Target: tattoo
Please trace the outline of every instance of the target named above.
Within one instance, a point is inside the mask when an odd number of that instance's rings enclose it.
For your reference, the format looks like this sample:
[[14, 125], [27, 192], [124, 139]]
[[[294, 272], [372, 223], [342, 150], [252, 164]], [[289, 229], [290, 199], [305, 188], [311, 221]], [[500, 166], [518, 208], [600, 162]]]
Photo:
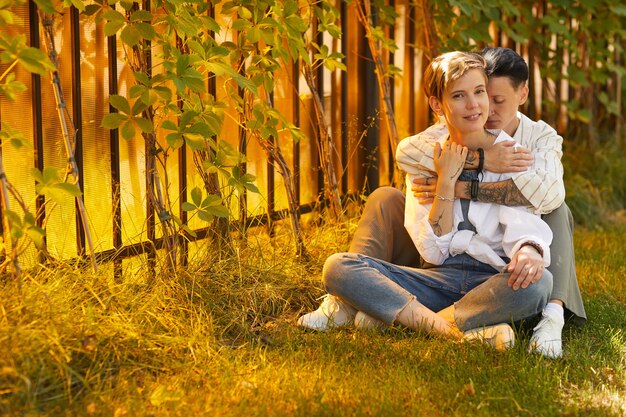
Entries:
[[465, 168], [468, 169], [473, 169], [477, 168], [478, 164], [477, 162], [478, 156], [477, 157], [478, 152], [476, 151], [470, 150], [467, 155], [465, 163]]
[[460, 174], [460, 170], [461, 171], [463, 170], [463, 166], [462, 166], [449, 178], [452, 180], [458, 178]]
[[[480, 183], [478, 193], [478, 201], [487, 202], [510, 206], [524, 206], [528, 207], [532, 206], [530, 203], [519, 190], [512, 179], [503, 181], [490, 183]], [[472, 185], [468, 183], [466, 190], [469, 194], [469, 187]]]
[[[464, 190], [466, 195], [462, 196], [456, 196], [459, 198], [470, 199], [471, 197], [471, 182], [468, 181], [463, 183], [466, 185]], [[484, 183], [480, 183], [482, 184], [479, 184], [479, 196], [480, 194], [480, 186]]]
[[435, 235], [437, 236], [441, 236], [442, 234], [442, 228], [440, 224], [440, 222], [444, 215], [442, 212], [439, 217], [436, 219], [430, 219], [430, 216], [429, 218], [429, 222], [432, 228]]

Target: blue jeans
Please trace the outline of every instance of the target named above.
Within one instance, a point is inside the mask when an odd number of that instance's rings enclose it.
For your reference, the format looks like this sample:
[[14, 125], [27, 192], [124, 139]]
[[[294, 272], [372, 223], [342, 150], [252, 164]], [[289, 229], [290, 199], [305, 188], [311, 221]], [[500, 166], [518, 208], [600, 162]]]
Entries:
[[515, 291], [508, 286], [509, 273], [499, 272], [489, 265], [479, 262], [467, 254], [463, 254], [448, 258], [443, 264], [432, 268], [422, 269], [398, 266], [385, 261], [354, 253], [338, 253], [329, 257], [325, 263], [322, 278], [327, 292], [340, 298], [357, 309], [388, 324], [392, 324], [402, 309], [414, 299], [436, 312], [455, 304], [455, 322], [458, 328], [463, 331], [483, 326], [516, 321], [532, 317], [542, 312], [552, 290], [552, 274], [546, 270], [540, 280], [526, 288]]

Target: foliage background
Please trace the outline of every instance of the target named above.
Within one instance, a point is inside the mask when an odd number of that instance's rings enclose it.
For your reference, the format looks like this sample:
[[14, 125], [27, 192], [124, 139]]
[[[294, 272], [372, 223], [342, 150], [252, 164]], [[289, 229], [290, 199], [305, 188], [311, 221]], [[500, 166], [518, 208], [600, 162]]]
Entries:
[[[623, 249], [626, 245], [623, 212], [626, 199], [623, 116], [623, 53], [626, 7], [607, 1], [421, 1], [395, 4], [405, 12], [397, 17], [387, 5], [374, 3], [375, 19], [369, 21], [384, 56], [395, 48], [389, 27], [395, 19], [405, 18], [416, 23], [415, 41], [407, 47], [427, 56], [452, 48], [474, 49], [490, 43], [517, 48], [536, 71], [531, 81], [534, 99], [525, 110], [533, 117], [541, 117], [564, 133], [567, 201], [580, 225], [575, 237], [578, 275], [591, 322], [582, 328], [565, 328], [566, 356], [554, 362], [526, 354], [528, 329], [521, 329], [517, 347], [501, 355], [476, 346], [454, 345], [398, 329], [378, 334], [362, 334], [348, 328], [320, 335], [301, 331], [292, 324], [301, 313], [316, 307], [323, 292], [318, 278], [327, 255], [347, 249], [360, 209], [346, 204], [347, 221], [336, 223], [323, 213], [310, 217], [301, 237], [308, 247], [308, 258], [292, 256], [298, 239], [284, 223], [272, 229], [226, 229], [227, 244], [216, 250], [220, 228], [217, 218], [234, 220], [219, 207], [231, 207], [225, 196], [241, 197], [235, 190], [254, 189], [253, 179], [237, 169], [242, 157], [237, 151], [210, 142], [199, 169], [211, 185], [209, 174], [220, 173], [223, 188], [190, 191], [188, 212], [209, 219], [217, 234], [198, 243], [200, 249], [184, 268], [152, 274], [149, 256], [142, 257], [120, 277], [114, 263], [103, 263], [99, 272], [91, 272], [80, 262], [49, 259], [21, 273], [19, 280], [7, 273], [0, 275], [0, 415], [94, 416], [287, 415], [606, 416], [626, 415], [626, 327]], [[257, 50], [264, 10], [287, 8], [294, 17], [293, 2], [234, 1], [226, 4], [235, 15], [228, 30], [253, 28], [236, 43], [216, 46], [207, 34], [218, 29], [210, 19], [174, 19], [196, 10], [207, 11], [207, 2], [154, 1], [150, 9], [169, 8], [170, 29], [183, 25], [195, 42], [193, 58], [182, 49], [172, 47], [167, 75], [173, 84], [160, 85], [165, 73], [138, 74], [134, 95], [113, 99], [113, 107], [123, 111], [106, 121], [129, 134], [155, 134], [154, 106], [177, 122], [163, 123], [172, 145], [195, 151], [206, 137], [219, 136], [221, 117], [228, 105], [200, 95], [200, 83], [209, 83], [211, 71], [200, 72], [197, 57], [210, 51], [216, 68], [231, 81], [233, 108], [251, 118], [238, 120], [243, 130], [267, 140], [279, 125], [298, 135], [264, 98], [272, 90], [273, 68], [317, 53], [320, 60], [337, 52], [330, 48], [313, 52], [300, 45], [286, 55], [270, 49]], [[140, 59], [147, 40], [154, 42], [151, 16], [132, 2], [35, 2], [46, 13], [99, 12], [108, 31], [124, 36], [124, 42]], [[3, 30], [0, 34], [1, 93], [9, 98], [28, 93], [14, 74], [17, 68], [46, 77], [57, 68], [44, 52]], [[45, 223], [31, 206], [17, 206], [13, 216], [4, 207], [4, 231], [44, 246]], [[39, 196], [52, 201], [77, 194], [61, 166], [32, 174]], [[31, 139], [3, 123], [1, 145], [27, 148]], [[319, 19], [335, 32], [334, 6], [346, 5], [320, 2]], [[0, 1], [0, 24], [19, 24], [11, 10], [18, 2]], [[239, 59], [245, 55], [259, 65], [250, 73], [240, 72]], [[292, 18], [294, 24], [282, 26], [295, 37], [306, 28]], [[174, 235], [184, 235], [185, 218], [182, 213], [175, 222]], [[260, 107], [246, 107], [243, 90], [253, 95]], [[387, 65], [385, 76], [400, 76], [395, 68]], [[3, 203], [11, 187], [3, 178]], [[11, 272], [9, 255], [5, 260], [5, 272]], [[336, 54], [329, 62], [344, 62]]]

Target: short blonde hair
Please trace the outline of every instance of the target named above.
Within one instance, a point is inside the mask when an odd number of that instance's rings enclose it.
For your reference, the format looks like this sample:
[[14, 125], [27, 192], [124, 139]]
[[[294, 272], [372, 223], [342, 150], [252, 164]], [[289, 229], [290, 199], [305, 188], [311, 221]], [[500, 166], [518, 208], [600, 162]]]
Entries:
[[467, 72], [472, 69], [479, 69], [483, 74], [487, 82], [486, 67], [486, 61], [482, 56], [476, 53], [470, 52], [453, 51], [442, 54], [433, 59], [426, 69], [423, 78], [425, 94], [429, 97], [434, 97], [441, 100], [450, 83], [457, 80]]

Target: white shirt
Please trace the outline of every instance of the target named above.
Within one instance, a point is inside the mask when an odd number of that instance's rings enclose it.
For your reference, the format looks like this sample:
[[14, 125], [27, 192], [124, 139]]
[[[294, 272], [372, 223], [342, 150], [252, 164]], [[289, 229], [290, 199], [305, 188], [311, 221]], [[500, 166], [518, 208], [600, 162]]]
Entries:
[[[543, 249], [545, 267], [550, 264], [549, 246], [552, 240], [552, 232], [546, 223], [529, 209], [521, 206], [513, 207], [491, 203], [470, 201], [468, 219], [476, 227], [476, 233], [466, 230], [458, 231], [458, 225], [463, 219], [460, 198], [453, 203], [454, 218], [452, 231], [442, 236], [436, 236], [428, 219], [432, 204], [420, 205], [410, 188], [413, 179], [428, 173], [413, 171], [417, 173], [407, 175], [407, 193], [405, 211], [405, 226], [423, 259], [432, 264], [440, 265], [450, 256], [465, 253], [484, 263], [492, 265], [498, 271], [507, 263], [500, 257], [505, 256], [511, 259], [524, 242], [531, 241], [538, 243]], [[483, 171], [482, 181], [495, 182], [511, 178], [512, 174], [503, 174]], [[494, 143], [513, 139], [504, 132], [500, 132]], [[447, 134], [439, 139], [442, 144], [447, 140]]]
[[[518, 112], [520, 123], [514, 135], [513, 139], [522, 146], [530, 150], [534, 158], [533, 164], [527, 172], [515, 173], [509, 176], [523, 195], [532, 205], [535, 213], [541, 214], [549, 213], [562, 205], [565, 198], [565, 191], [563, 179], [563, 167], [561, 162], [562, 152], [562, 139], [553, 128], [542, 121], [534, 122], [526, 116]], [[445, 124], [437, 124], [416, 135], [403, 139], [398, 146], [396, 154], [397, 162], [400, 168], [410, 174], [417, 174], [422, 171], [422, 176], [430, 176], [422, 170], [434, 172], [433, 153], [434, 142], [448, 132]]]

